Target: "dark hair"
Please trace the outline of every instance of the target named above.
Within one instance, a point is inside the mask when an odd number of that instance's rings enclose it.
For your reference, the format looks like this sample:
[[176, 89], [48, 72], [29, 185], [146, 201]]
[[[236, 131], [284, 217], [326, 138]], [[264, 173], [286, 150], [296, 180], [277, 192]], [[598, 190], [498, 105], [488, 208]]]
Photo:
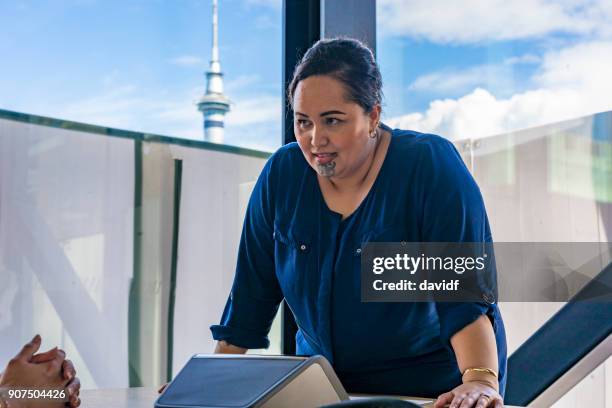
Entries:
[[360, 41], [352, 38], [339, 37], [341, 38], [323, 39], [318, 41], [308, 49], [296, 67], [287, 93], [289, 106], [293, 107], [293, 99], [297, 85], [302, 80], [314, 75], [328, 75], [341, 82], [345, 86], [347, 93], [347, 99], [360, 105], [366, 113], [370, 113], [376, 104], [382, 104], [382, 78], [372, 51]]

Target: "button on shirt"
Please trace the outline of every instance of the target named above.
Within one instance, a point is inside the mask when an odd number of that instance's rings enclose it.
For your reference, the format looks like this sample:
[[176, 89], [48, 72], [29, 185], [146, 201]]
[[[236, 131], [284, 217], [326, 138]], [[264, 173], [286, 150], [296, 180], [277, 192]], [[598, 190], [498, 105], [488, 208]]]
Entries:
[[283, 297], [295, 316], [299, 328], [296, 338], [297, 354], [302, 355], [322, 354], [331, 362], [346, 388], [351, 392], [398, 393], [429, 396], [448, 391], [462, 382], [449, 338], [483, 314], [489, 316], [495, 331], [499, 359], [500, 391], [505, 391], [506, 343], [503, 322], [496, 303], [487, 296], [486, 301], [469, 303], [419, 302], [409, 303], [361, 302], [360, 258], [362, 243], [374, 242], [490, 242], [492, 238], [480, 191], [453, 145], [440, 136], [384, 127], [391, 132], [391, 141], [380, 171], [370, 191], [355, 211], [347, 219], [329, 209], [324, 200], [314, 170], [310, 167], [296, 142], [285, 145], [270, 157], [258, 179], [248, 205], [241, 237], [234, 282], [219, 325], [211, 326], [213, 337], [244, 348], [269, 347], [268, 332]]

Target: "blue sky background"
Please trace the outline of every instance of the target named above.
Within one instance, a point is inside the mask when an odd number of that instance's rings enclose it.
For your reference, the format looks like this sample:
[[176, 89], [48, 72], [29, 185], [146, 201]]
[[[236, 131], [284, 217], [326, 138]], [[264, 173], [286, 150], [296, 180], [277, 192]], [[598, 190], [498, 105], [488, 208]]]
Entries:
[[569, 119], [612, 109], [612, 80], [607, 73], [612, 65], [612, 2], [601, 0], [523, 0], [512, 2], [500, 0], [465, 0], [458, 2], [439, 0], [377, 0], [378, 57], [385, 85], [387, 121], [393, 126], [437, 133], [452, 139], [477, 138]]
[[[377, 5], [378, 35], [377, 52], [385, 86], [384, 119], [392, 125], [439, 133], [451, 138], [480, 137], [610, 109], [612, 50], [612, 2], [589, 0], [526, 0], [509, 4], [499, 0], [458, 2], [413, 0], [378, 0]], [[202, 137], [202, 118], [194, 103], [204, 91], [211, 41], [211, 0], [23, 0], [0, 2], [0, 108], [120, 128], [197, 139]], [[220, 50], [227, 94], [234, 103], [226, 122], [226, 143], [273, 151], [281, 142], [281, 0], [220, 0]]]
[[446, 71], [450, 73], [468, 69], [474, 66], [502, 64], [511, 57], [517, 58], [535, 52], [541, 48], [537, 42], [526, 40], [471, 44], [439, 44], [417, 38], [392, 37], [382, 39], [378, 45], [378, 57], [381, 62], [381, 68], [385, 84], [387, 112], [391, 116], [396, 116], [407, 111], [421, 111], [427, 108], [431, 99], [441, 97], [456, 98], [471, 90], [475, 86], [487, 86], [495, 95], [507, 97], [518, 91], [526, 90], [529, 86], [529, 80], [536, 68], [536, 64], [531, 63], [509, 66], [504, 77], [492, 68], [490, 76], [481, 76], [476, 80], [463, 83], [448, 89], [411, 89], [410, 85], [419, 77], [433, 71]]
[[[194, 103], [204, 93], [205, 75], [210, 58], [211, 36], [211, 0], [133, 0], [127, 1], [105, 0], [56, 0], [50, 1], [0, 2], [0, 54], [6, 57], [0, 66], [0, 108], [181, 137], [202, 138], [202, 117]], [[271, 109], [271, 98], [280, 103], [281, 53], [281, 3], [243, 0], [221, 0], [219, 8], [220, 20], [221, 61], [225, 77], [226, 94], [235, 102], [234, 113], [249, 113], [228, 121], [227, 143], [271, 147], [280, 144], [280, 109]]]

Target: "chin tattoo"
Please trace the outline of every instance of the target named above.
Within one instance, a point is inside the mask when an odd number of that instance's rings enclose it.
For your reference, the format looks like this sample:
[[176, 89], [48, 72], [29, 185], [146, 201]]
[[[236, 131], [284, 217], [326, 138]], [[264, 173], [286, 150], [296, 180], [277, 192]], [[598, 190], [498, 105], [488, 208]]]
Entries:
[[320, 175], [326, 177], [330, 177], [334, 175], [335, 173], [335, 168], [336, 164], [334, 160], [331, 162], [326, 164], [320, 165], [322, 164], [317, 164], [317, 169]]

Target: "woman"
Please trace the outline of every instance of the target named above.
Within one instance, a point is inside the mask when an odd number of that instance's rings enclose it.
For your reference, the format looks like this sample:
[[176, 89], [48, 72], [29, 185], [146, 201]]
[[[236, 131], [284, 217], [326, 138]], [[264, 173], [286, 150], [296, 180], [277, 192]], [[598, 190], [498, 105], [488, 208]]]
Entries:
[[380, 122], [382, 79], [371, 51], [358, 41], [350, 39], [321, 40], [311, 47], [297, 66], [288, 93], [294, 112], [294, 131], [297, 142], [282, 147], [267, 161], [250, 198], [242, 234], [234, 283], [219, 325], [211, 326], [217, 353], [244, 353], [247, 349], [268, 347], [267, 335], [281, 299], [285, 298], [300, 327], [296, 337], [298, 355], [322, 354], [330, 361], [348, 392], [438, 396], [437, 406], [466, 407], [502, 406], [506, 366], [506, 343], [503, 323], [495, 300], [471, 303], [361, 303], [360, 298], [360, 246], [367, 241], [450, 242], [491, 242], [491, 235], [480, 191], [451, 143], [437, 136], [390, 128]]

